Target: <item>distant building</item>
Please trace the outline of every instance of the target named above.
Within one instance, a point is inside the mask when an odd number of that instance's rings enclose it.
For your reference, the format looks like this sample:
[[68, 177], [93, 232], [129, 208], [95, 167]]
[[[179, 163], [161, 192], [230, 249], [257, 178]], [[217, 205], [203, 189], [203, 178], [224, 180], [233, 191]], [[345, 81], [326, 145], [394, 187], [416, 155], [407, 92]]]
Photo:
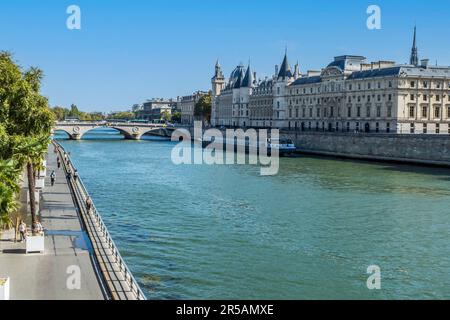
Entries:
[[276, 66], [274, 75], [270, 78], [256, 81], [256, 76], [251, 77], [250, 66], [246, 69], [242, 66], [236, 67], [226, 82], [218, 63], [212, 80], [213, 98], [212, 125], [217, 126], [244, 127], [262, 127], [306, 131], [349, 132], [414, 134], [450, 134], [450, 67], [430, 66], [427, 59], [419, 61], [415, 30], [414, 35], [409, 65], [398, 65], [391, 61], [380, 61], [368, 63], [364, 56], [348, 55], [338, 56], [321, 71], [309, 71], [305, 74], [300, 74], [298, 62], [292, 73], [286, 54], [280, 69]]
[[169, 99], [167, 100], [159, 98], [154, 98], [143, 103], [142, 107], [137, 108], [136, 114], [136, 118], [140, 120], [150, 120], [148, 121], [161, 120], [165, 112], [172, 114], [173, 110], [177, 108], [177, 101], [173, 99]]
[[208, 92], [200, 91], [196, 91], [198, 92], [195, 92], [191, 95], [181, 97], [178, 104], [178, 109], [180, 110], [181, 114], [181, 123], [184, 125], [193, 125], [195, 118], [194, 116], [195, 106], [202, 96], [204, 96], [208, 94]]

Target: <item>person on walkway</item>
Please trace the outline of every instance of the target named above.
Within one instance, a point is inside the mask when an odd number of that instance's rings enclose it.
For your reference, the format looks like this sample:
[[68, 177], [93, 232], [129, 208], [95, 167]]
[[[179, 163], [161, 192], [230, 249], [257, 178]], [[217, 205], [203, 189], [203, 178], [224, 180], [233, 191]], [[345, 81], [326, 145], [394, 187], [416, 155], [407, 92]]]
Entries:
[[89, 214], [91, 212], [93, 204], [92, 200], [89, 195], [86, 200], [86, 208]]
[[37, 234], [42, 236], [44, 231], [43, 227], [39, 220], [37, 220], [34, 227], [34, 232]]
[[54, 170], [53, 170], [50, 176], [51, 180], [51, 186], [53, 187], [55, 183], [56, 175]]
[[72, 171], [69, 169], [67, 173], [66, 177], [70, 184], [72, 177]]
[[78, 177], [78, 172], [76, 168], [74, 171], [74, 182], [76, 183], [79, 176]]
[[21, 242], [24, 242], [22, 241], [26, 240], [27, 233], [27, 229], [26, 225], [23, 220], [20, 222], [19, 229], [19, 230], [21, 238]]
[[59, 170], [61, 167], [61, 161], [58, 155], [57, 160], [57, 166]]

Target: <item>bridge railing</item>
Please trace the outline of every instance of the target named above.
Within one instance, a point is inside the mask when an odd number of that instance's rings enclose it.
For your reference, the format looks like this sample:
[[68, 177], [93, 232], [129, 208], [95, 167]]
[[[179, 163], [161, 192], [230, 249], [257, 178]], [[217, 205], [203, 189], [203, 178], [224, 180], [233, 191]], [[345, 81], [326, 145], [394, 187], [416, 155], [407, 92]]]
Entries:
[[[79, 205], [84, 207], [85, 212], [89, 215], [92, 215], [100, 229], [101, 235], [105, 238], [109, 248], [114, 256], [115, 260], [124, 276], [124, 279], [130, 287], [131, 291], [135, 294], [138, 300], [147, 300], [138, 283], [129, 269], [121, 255], [104, 222], [95, 205], [92, 200], [92, 207], [89, 213], [86, 206], [86, 201], [90, 196], [81, 178], [79, 176], [76, 183], [72, 184], [76, 192], [80, 194], [83, 201]], [[52, 140], [53, 144], [60, 150], [62, 151], [62, 155], [68, 154], [62, 145], [57, 142], [58, 141]], [[69, 156], [66, 164], [73, 173], [76, 169]], [[63, 157], [61, 161], [65, 162]]]

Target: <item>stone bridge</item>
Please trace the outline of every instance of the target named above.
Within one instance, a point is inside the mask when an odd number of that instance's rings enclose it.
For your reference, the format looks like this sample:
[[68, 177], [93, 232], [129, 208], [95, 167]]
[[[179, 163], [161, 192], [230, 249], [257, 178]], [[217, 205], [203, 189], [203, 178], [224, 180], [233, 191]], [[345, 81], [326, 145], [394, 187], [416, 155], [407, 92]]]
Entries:
[[66, 132], [71, 140], [79, 140], [89, 131], [100, 128], [111, 128], [116, 130], [123, 134], [126, 139], [139, 140], [145, 134], [149, 134], [167, 137], [171, 137], [171, 135], [175, 129], [174, 127], [163, 124], [156, 124], [138, 123], [126, 122], [122, 123], [102, 121], [95, 122], [71, 121], [58, 121], [53, 128], [53, 132], [58, 131]]

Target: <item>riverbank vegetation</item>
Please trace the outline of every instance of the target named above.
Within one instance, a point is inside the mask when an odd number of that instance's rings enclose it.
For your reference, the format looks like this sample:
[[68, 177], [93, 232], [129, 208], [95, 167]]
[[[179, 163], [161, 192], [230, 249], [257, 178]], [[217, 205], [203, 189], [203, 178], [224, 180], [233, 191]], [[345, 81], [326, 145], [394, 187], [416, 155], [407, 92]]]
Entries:
[[19, 194], [23, 172], [27, 175], [31, 218], [34, 226], [37, 213], [35, 194], [35, 178], [42, 165], [43, 161], [50, 139], [51, 130], [55, 117], [48, 105], [48, 101], [40, 92], [43, 73], [40, 69], [33, 67], [24, 71], [13, 59], [12, 55], [7, 52], [0, 52], [0, 229], [11, 227], [13, 214], [17, 213], [19, 206]]

